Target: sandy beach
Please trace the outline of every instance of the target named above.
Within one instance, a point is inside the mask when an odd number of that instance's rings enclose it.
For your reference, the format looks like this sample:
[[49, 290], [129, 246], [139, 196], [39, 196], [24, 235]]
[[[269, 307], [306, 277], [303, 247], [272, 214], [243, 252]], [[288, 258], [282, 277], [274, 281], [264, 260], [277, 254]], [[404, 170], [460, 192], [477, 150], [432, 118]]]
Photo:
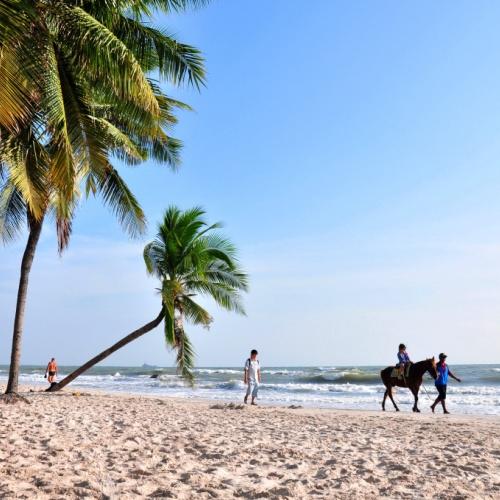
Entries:
[[30, 393], [31, 404], [0, 405], [0, 498], [177, 498], [182, 499], [239, 498], [374, 498], [382, 496], [393, 498], [429, 498], [437, 494], [441, 498], [500, 498], [500, 418], [444, 415], [299, 409], [272, 407], [229, 406], [225, 403], [185, 401], [177, 399], [68, 392], [57, 394]]

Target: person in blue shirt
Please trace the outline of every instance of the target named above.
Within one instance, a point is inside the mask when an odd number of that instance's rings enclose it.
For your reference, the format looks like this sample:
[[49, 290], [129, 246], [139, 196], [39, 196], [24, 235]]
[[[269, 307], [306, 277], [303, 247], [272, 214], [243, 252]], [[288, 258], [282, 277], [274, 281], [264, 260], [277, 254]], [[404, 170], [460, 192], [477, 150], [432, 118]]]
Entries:
[[398, 354], [397, 352], [399, 371], [399, 377], [401, 377], [404, 373], [406, 364], [410, 362], [410, 358], [408, 353], [406, 351], [406, 347], [404, 344], [400, 344]]
[[438, 396], [435, 401], [431, 406], [431, 409], [433, 413], [437, 404], [441, 402], [444, 414], [450, 414], [447, 410], [445, 402], [446, 398], [446, 393], [448, 378], [450, 377], [454, 379], [459, 382], [461, 382], [461, 380], [453, 374], [446, 363], [447, 354], [441, 353], [439, 355], [439, 361], [436, 367], [437, 369], [438, 376], [435, 381], [435, 385], [438, 392]]

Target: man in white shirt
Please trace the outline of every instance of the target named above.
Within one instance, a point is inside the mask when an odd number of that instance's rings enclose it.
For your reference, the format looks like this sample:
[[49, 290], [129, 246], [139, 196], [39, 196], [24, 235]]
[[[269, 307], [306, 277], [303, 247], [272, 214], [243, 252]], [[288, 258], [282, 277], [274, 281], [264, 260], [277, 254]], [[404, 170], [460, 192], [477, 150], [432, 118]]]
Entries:
[[244, 403], [247, 404], [248, 397], [251, 393], [251, 404], [256, 406], [255, 400], [257, 396], [259, 385], [261, 382], [261, 373], [260, 366], [259, 362], [257, 358], [258, 354], [257, 350], [253, 349], [250, 354], [250, 358], [247, 359], [245, 363], [244, 374], [244, 383], [247, 384], [247, 389], [246, 394], [244, 399]]

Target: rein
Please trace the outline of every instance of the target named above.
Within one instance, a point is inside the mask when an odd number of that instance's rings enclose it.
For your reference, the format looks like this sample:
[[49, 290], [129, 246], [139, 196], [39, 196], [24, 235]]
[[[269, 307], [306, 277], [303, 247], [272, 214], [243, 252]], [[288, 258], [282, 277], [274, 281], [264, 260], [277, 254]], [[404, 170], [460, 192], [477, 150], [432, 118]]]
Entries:
[[[431, 401], [432, 401], [432, 399], [429, 394], [425, 385], [424, 381], [423, 376], [425, 373], [424, 371], [424, 373], [422, 376], [422, 382], [421, 386], [422, 386], [426, 394], [428, 399]], [[403, 373], [403, 379], [406, 385], [408, 386], [407, 382], [405, 377]], [[415, 363], [411, 366], [414, 367], [417, 363]], [[422, 362], [418, 362], [420, 363]]]
[[428, 399], [432, 401], [432, 400], [429, 394], [423, 381], [422, 379], [422, 387], [423, 387], [428, 398]]
[[424, 380], [422, 376], [422, 385], [429, 400], [432, 401], [432, 399], [429, 394], [424, 383]]

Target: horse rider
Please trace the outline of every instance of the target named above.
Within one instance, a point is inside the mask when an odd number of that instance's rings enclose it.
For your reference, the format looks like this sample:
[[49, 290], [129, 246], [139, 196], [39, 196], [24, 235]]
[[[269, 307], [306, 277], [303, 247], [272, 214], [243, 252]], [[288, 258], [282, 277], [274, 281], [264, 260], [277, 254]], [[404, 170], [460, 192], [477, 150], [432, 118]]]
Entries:
[[405, 344], [401, 343], [399, 346], [399, 349], [397, 354], [399, 371], [399, 375], [400, 379], [403, 375], [404, 377], [405, 369], [405, 368], [410, 361], [410, 358], [408, 353], [407, 353]]

